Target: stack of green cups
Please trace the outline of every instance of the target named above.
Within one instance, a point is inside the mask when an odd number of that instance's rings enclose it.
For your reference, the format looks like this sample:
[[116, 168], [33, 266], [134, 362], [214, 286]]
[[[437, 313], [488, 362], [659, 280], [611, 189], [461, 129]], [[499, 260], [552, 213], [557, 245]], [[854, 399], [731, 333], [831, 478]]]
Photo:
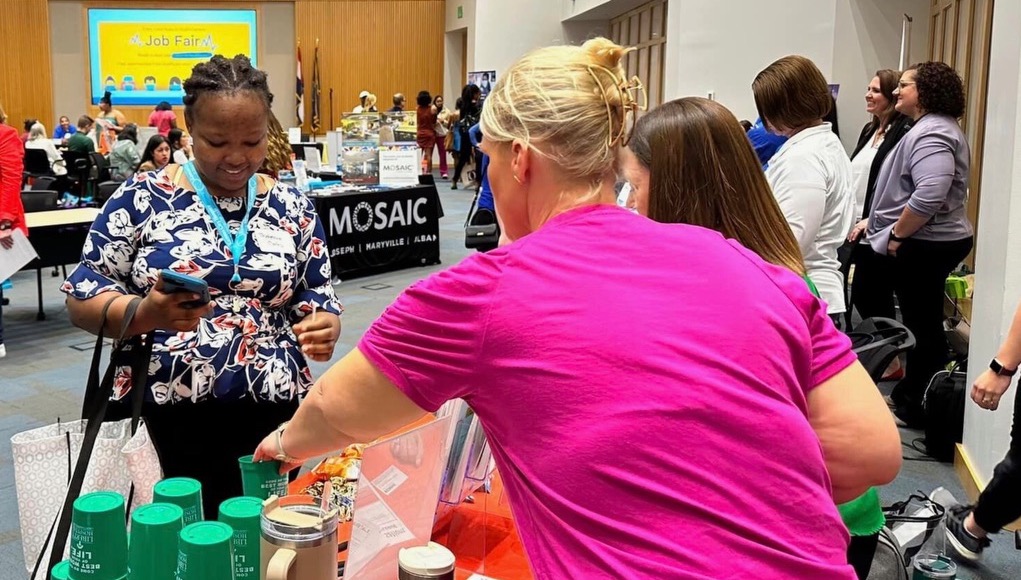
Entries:
[[178, 537], [183, 527], [183, 510], [179, 506], [168, 503], [153, 503], [135, 509], [131, 517], [132, 523], [129, 547], [129, 579], [134, 580], [174, 580], [178, 554]]
[[56, 565], [51, 571], [50, 580], [70, 580], [70, 562], [65, 560]]
[[260, 547], [262, 502], [259, 498], [251, 497], [239, 497], [226, 500], [220, 505], [219, 510], [218, 520], [231, 526], [233, 530], [233, 539], [235, 570], [235, 580], [260, 580]]
[[233, 529], [227, 524], [220, 522], [198, 522], [187, 526], [179, 533], [179, 548], [176, 575], [176, 580], [232, 580], [234, 564], [232, 539]]
[[157, 483], [153, 489], [153, 503], [169, 503], [179, 506], [183, 511], [183, 522], [185, 526], [202, 521], [204, 517], [202, 504], [201, 483], [194, 479], [181, 477], [165, 479]]
[[284, 497], [288, 495], [288, 476], [279, 474], [281, 465], [279, 461], [272, 461], [254, 462], [252, 454], [239, 458], [244, 495], [264, 500], [274, 495]]
[[70, 565], [69, 576], [75, 580], [121, 580], [127, 578], [128, 568], [128, 544], [125, 511], [125, 499], [115, 492], [96, 492], [81, 496], [74, 501], [70, 539]]

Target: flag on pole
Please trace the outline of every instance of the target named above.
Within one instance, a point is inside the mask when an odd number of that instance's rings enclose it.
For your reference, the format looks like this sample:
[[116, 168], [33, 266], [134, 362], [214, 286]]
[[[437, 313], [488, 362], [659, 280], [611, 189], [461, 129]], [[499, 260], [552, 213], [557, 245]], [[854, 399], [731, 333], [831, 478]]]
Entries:
[[296, 124], [300, 127], [304, 125], [304, 102], [303, 98], [304, 92], [304, 85], [302, 75], [302, 63], [300, 47], [300, 41], [297, 48], [297, 59], [296, 92]]
[[313, 134], [317, 133], [321, 125], [320, 109], [321, 93], [319, 63], [319, 47], [317, 38], [314, 53], [311, 102], [312, 108], [312, 114], [311, 127]]

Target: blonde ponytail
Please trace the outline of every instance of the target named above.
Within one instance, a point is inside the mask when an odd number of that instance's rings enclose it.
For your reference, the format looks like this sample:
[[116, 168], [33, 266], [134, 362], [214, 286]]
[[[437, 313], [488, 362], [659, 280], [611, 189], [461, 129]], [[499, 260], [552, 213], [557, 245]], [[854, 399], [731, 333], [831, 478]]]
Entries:
[[597, 189], [605, 177], [614, 172], [618, 148], [627, 142], [630, 126], [639, 107], [635, 93], [645, 91], [638, 79], [627, 80], [621, 61], [630, 50], [603, 38], [595, 38], [579, 46], [558, 46], [539, 49], [524, 56], [500, 79], [486, 100], [481, 120], [486, 141], [507, 143], [516, 140], [524, 141], [533, 151], [555, 162], [570, 179], [586, 181]]

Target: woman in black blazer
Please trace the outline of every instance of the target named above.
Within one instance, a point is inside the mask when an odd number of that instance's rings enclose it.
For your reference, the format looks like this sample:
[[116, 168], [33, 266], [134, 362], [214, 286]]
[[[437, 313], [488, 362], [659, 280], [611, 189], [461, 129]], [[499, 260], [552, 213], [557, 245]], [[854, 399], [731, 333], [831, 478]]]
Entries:
[[899, 71], [884, 69], [876, 72], [868, 87], [866, 94], [866, 110], [873, 115], [873, 119], [863, 129], [851, 157], [856, 199], [856, 224], [848, 237], [848, 243], [842, 248], [841, 255], [842, 269], [846, 286], [851, 264], [855, 264], [855, 275], [851, 290], [851, 296], [845, 316], [846, 328], [850, 329], [855, 293], [868, 291], [870, 268], [864, 252], [857, 251], [859, 244], [864, 243], [864, 235], [875, 192], [876, 179], [885, 159], [912, 126], [912, 119], [897, 112], [894, 108], [896, 101], [893, 92], [897, 87], [901, 76]]

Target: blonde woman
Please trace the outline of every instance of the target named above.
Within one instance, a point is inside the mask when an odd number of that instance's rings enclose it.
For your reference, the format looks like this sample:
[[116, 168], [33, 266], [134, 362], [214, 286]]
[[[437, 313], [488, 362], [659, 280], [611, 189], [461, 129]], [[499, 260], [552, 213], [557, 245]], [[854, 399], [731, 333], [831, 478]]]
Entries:
[[370, 441], [457, 397], [466, 398], [485, 426], [536, 578], [631, 577], [653, 578], [728, 577], [807, 579], [856, 577], [846, 558], [847, 539], [833, 497], [850, 499], [871, 485], [891, 481], [901, 464], [900, 439], [882, 400], [852, 351], [798, 275], [771, 265], [710, 229], [657, 223], [615, 205], [615, 161], [636, 108], [635, 84], [627, 80], [620, 61], [628, 51], [602, 38], [580, 45], [544, 48], [524, 56], [497, 82], [482, 111], [483, 149], [491, 158], [489, 174], [509, 245], [476, 255], [407, 289], [370, 328], [357, 347], [322, 377], [290, 423], [266, 437], [256, 453], [258, 459], [280, 458], [290, 470], [310, 458], [356, 441]]
[[32, 125], [29, 132], [29, 137], [25, 144], [25, 149], [37, 149], [45, 151], [52, 171], [55, 175], [60, 176], [66, 175], [67, 171], [64, 160], [48, 136], [45, 126], [37, 122]]

